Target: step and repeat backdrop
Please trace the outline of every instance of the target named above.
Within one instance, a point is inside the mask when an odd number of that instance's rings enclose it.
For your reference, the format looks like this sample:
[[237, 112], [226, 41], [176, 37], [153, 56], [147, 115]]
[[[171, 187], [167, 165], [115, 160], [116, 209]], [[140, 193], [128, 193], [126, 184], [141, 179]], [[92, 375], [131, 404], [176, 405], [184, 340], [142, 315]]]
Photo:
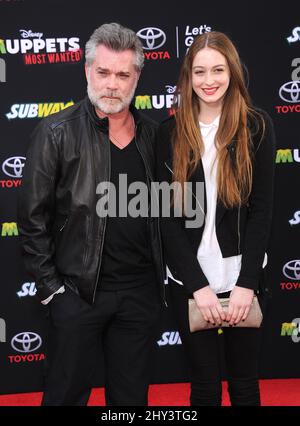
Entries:
[[[250, 91], [254, 104], [266, 110], [273, 118], [277, 140], [275, 202], [267, 272], [267, 280], [272, 293], [263, 332], [261, 356], [261, 378], [300, 377], [300, 157], [300, 1], [277, 1], [275, 6], [265, 0], [197, 2], [188, 0], [179, 2], [167, 1], [161, 2], [145, 0], [134, 1], [66, 0], [60, 1], [0, 0], [0, 275], [0, 393], [40, 391], [43, 385], [43, 364], [47, 334], [47, 309], [36, 300], [34, 277], [28, 276], [23, 268], [19, 245], [17, 215], [17, 200], [30, 134], [41, 119], [71, 106], [84, 97], [86, 92], [84, 69], [84, 46], [93, 30], [105, 22], [118, 22], [135, 30], [144, 45], [145, 65], [134, 101], [136, 108], [159, 122], [167, 117], [170, 111], [180, 65], [195, 36], [214, 30], [222, 31], [228, 34], [237, 46], [244, 64]], [[165, 312], [157, 333], [153, 361], [153, 383], [187, 381], [189, 377], [188, 366], [171, 305]], [[103, 363], [99, 346], [99, 365], [95, 385], [103, 384]]]

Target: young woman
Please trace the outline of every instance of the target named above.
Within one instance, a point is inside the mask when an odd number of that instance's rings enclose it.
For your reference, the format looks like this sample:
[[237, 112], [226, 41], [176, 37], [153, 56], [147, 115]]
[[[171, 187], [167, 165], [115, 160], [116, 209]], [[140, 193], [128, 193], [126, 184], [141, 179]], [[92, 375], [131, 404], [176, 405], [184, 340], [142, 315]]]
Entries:
[[[203, 210], [205, 216], [202, 227], [186, 227], [186, 217], [162, 217], [161, 224], [171, 297], [178, 320], [181, 336], [189, 356], [191, 371], [191, 405], [221, 405], [221, 387], [218, 328], [190, 333], [188, 319], [188, 298], [194, 298], [205, 319], [210, 323], [217, 324], [227, 321], [230, 326], [223, 329], [224, 350], [228, 377], [228, 387], [232, 405], [261, 405], [258, 381], [258, 357], [260, 328], [239, 328], [234, 326], [247, 318], [254, 294], [262, 292], [262, 274], [271, 220], [274, 164], [274, 135], [271, 120], [266, 113], [253, 107], [245, 84], [241, 62], [235, 46], [224, 33], [212, 32], [198, 36], [194, 41], [183, 62], [177, 87], [179, 101], [175, 106], [175, 114], [160, 125], [158, 133], [157, 154], [158, 181], [179, 182], [184, 190], [186, 181], [191, 185], [187, 190], [192, 191], [198, 207]], [[204, 203], [197, 199], [194, 190], [197, 182], [204, 182], [205, 192]], [[171, 207], [184, 203], [187, 198], [187, 192], [181, 200], [175, 192]], [[223, 297], [230, 297], [228, 310], [224, 311], [219, 301]]]

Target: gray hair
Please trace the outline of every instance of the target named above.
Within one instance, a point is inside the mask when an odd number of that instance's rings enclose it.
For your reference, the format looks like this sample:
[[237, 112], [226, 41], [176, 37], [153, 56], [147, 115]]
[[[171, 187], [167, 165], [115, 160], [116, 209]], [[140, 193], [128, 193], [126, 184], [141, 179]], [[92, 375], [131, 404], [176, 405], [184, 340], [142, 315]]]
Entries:
[[135, 52], [136, 58], [135, 65], [140, 72], [144, 64], [144, 56], [142, 44], [135, 32], [128, 28], [124, 27], [117, 23], [111, 23], [107, 24], [103, 24], [95, 30], [86, 44], [85, 49], [85, 57], [87, 66], [91, 66], [94, 61], [96, 48], [101, 44], [114, 51], [121, 52], [125, 50], [131, 50]]

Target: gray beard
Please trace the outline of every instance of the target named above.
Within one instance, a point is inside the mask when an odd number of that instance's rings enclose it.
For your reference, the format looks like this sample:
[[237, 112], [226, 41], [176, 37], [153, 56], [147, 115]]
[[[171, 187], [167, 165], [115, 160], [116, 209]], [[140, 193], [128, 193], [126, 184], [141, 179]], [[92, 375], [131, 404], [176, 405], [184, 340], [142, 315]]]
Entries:
[[[99, 110], [105, 114], [115, 114], [120, 112], [128, 108], [134, 96], [135, 90], [136, 90], [137, 82], [136, 82], [128, 96], [120, 100], [115, 104], [111, 105], [107, 102], [101, 99], [102, 93], [99, 97], [99, 94], [93, 90], [88, 81], [87, 89], [87, 93], [90, 100], [93, 105]], [[114, 91], [109, 94], [111, 96], [115, 96]], [[107, 91], [105, 94], [108, 95]]]

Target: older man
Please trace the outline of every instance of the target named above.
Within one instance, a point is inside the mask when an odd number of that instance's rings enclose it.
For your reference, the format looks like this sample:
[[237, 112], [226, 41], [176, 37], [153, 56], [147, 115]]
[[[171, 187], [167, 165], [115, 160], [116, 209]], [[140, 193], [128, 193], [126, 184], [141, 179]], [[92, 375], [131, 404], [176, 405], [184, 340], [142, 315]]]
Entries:
[[[25, 264], [36, 280], [37, 294], [41, 301], [49, 306], [50, 328], [47, 356], [47, 371], [43, 405], [85, 405], [88, 399], [97, 358], [98, 340], [102, 340], [105, 363], [105, 392], [107, 405], [146, 405], [149, 380], [149, 357], [153, 341], [153, 329], [159, 317], [160, 309], [164, 300], [163, 269], [158, 220], [144, 215], [131, 215], [116, 207], [117, 214], [105, 215], [97, 208], [99, 183], [108, 182], [114, 186], [117, 201], [122, 195], [119, 190], [121, 180], [126, 177], [127, 184], [142, 182], [149, 188], [153, 179], [155, 126], [143, 117], [130, 105], [138, 82], [144, 59], [142, 46], [134, 31], [113, 23], [103, 25], [96, 29], [86, 45], [86, 62], [85, 69], [88, 85], [86, 98], [72, 107], [44, 119], [34, 131], [27, 158], [19, 203], [19, 221]], [[128, 195], [128, 204], [134, 195]]]

